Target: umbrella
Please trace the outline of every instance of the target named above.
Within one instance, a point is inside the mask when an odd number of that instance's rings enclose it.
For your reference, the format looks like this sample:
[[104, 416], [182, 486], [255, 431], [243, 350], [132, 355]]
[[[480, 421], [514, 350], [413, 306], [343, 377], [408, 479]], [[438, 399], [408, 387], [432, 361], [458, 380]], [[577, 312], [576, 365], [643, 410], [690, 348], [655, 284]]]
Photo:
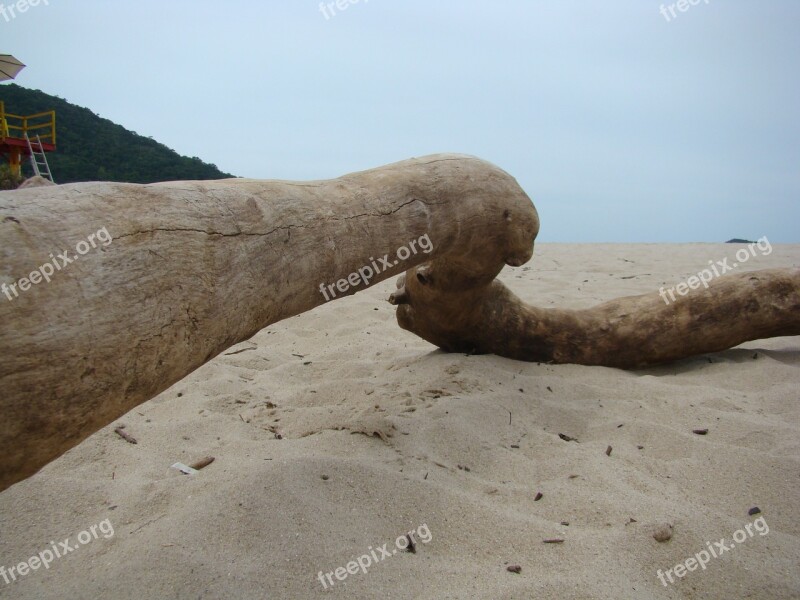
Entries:
[[12, 56], [7, 54], [0, 54], [0, 81], [4, 81], [12, 79], [26, 66]]

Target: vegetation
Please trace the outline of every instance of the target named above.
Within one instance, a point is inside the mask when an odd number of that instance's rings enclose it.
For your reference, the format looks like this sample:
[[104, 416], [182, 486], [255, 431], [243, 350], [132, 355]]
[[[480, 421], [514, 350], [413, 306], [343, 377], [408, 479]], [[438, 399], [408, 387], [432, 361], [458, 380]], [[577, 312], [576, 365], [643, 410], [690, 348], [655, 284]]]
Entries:
[[23, 179], [21, 176], [15, 176], [11, 171], [7, 164], [0, 164], [0, 191], [5, 190], [10, 190], [15, 189], [22, 183]]
[[[184, 157], [155, 140], [140, 135], [95, 114], [88, 109], [74, 105], [61, 98], [12, 84], [0, 85], [0, 99], [5, 102], [6, 111], [18, 115], [28, 115], [51, 110], [56, 110], [57, 151], [46, 155], [57, 184], [84, 181], [111, 181], [141, 183], [176, 180], [200, 180], [229, 178], [234, 176], [221, 172], [215, 165], [206, 163], [196, 157]], [[0, 171], [0, 186], [15, 187], [5, 171]], [[26, 162], [23, 168], [26, 176], [31, 176], [30, 165]]]

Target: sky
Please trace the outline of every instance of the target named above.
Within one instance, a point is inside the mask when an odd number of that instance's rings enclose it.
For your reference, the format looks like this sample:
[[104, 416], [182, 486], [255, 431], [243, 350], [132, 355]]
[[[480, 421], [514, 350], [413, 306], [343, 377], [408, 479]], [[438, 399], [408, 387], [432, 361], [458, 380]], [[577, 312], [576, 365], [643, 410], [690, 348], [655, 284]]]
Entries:
[[442, 152], [468, 153], [486, 159], [513, 175], [533, 200], [542, 221], [539, 242], [710, 242], [767, 237], [771, 243], [800, 243], [800, 1], [688, 0], [663, 3], [659, 0], [340, 0], [323, 4], [316, 0], [46, 0], [0, 1], [0, 53], [11, 53], [27, 65], [15, 83], [64, 98], [188, 156], [197, 156], [237, 176], [267, 179], [325, 179], [413, 157]]

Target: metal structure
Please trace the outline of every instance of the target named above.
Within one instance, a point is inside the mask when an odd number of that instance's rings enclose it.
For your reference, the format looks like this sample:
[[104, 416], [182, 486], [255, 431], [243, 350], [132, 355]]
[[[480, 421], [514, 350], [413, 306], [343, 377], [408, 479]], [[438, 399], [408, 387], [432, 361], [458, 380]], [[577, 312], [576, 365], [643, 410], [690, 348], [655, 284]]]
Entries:
[[34, 174], [54, 182], [45, 151], [42, 144], [40, 136], [37, 134], [35, 140], [31, 140], [27, 133], [25, 133], [25, 138], [28, 143], [29, 154]]
[[56, 150], [56, 118], [55, 111], [47, 111], [25, 116], [13, 114], [6, 112], [4, 103], [0, 100], [0, 155], [4, 156], [9, 164], [12, 174], [19, 176], [21, 172], [21, 164], [23, 156], [30, 158], [35, 174], [48, 178], [52, 181], [52, 175], [45, 154]]

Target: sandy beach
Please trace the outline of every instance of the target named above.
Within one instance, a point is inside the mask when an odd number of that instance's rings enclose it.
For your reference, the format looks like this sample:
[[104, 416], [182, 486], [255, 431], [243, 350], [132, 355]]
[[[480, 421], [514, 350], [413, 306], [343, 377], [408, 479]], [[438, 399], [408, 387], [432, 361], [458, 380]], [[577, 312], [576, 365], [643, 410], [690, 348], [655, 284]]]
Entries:
[[[393, 307], [385, 302], [395, 283], [389, 281], [266, 328], [96, 434], [30, 478], [0, 495], [0, 599], [299, 599], [323, 597], [421, 599], [739, 599], [800, 599], [800, 336], [764, 340], [661, 367], [629, 371], [600, 367], [527, 363], [491, 356], [447, 355], [397, 326]], [[538, 244], [532, 263], [502, 272], [501, 279], [524, 300], [539, 306], [586, 307], [609, 299], [672, 287], [742, 247], [729, 244]], [[800, 266], [800, 245], [774, 245], [771, 253], [753, 256], [734, 271]], [[192, 463], [209, 455], [216, 460], [195, 474], [185, 475], [170, 465]], [[121, 423], [137, 443], [129, 443], [114, 431]], [[670, 530], [671, 540], [656, 541], [657, 529]]]

